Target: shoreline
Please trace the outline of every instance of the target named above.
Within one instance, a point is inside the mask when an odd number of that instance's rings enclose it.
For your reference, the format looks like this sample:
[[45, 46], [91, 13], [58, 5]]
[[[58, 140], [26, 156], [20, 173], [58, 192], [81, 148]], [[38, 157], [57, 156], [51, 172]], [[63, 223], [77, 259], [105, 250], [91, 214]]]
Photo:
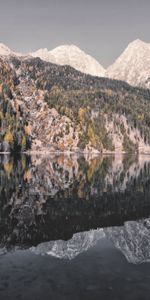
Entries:
[[0, 152], [0, 155], [20, 155], [24, 154], [29, 155], [46, 155], [50, 154], [57, 155], [63, 155], [61, 154], [68, 155], [73, 155], [71, 154], [80, 155], [93, 155], [97, 156], [114, 155], [130, 155], [139, 156], [141, 155], [150, 156], [150, 152], [128, 152], [122, 151], [124, 152], [118, 152], [110, 151], [106, 152], [90, 151], [58, 151], [51, 151], [43, 150], [38, 151], [28, 150], [29, 151], [21, 152], [14, 152], [16, 153], [9, 152]]

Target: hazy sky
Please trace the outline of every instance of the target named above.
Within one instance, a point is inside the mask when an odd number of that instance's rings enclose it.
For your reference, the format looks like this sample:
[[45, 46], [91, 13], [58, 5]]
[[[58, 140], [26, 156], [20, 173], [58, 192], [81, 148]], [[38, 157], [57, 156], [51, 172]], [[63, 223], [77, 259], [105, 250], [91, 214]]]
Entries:
[[39, 48], [46, 48], [50, 49], [62, 44], [74, 44], [93, 56], [105, 67], [112, 63], [127, 45], [132, 40], [139, 38], [150, 43], [150, 0], [0, 0], [0, 41], [14, 50], [25, 52], [36, 50]]

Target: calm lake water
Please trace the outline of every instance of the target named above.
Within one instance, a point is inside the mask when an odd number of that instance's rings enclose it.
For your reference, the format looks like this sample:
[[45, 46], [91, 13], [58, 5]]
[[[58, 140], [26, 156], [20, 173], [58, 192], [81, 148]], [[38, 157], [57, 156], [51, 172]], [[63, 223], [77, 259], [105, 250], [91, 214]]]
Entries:
[[95, 157], [76, 155], [41, 155], [13, 157], [1, 155], [0, 160], [0, 299], [39, 300], [57, 299], [72, 300], [84, 299], [88, 300], [107, 299], [119, 300], [128, 299], [135, 300], [150, 299], [150, 156], [113, 156]]

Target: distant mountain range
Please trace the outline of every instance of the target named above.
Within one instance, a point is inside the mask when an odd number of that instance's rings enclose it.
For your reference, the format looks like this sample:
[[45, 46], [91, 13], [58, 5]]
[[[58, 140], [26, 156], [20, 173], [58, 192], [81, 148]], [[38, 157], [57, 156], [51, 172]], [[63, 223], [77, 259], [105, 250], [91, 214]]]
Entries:
[[34, 52], [25, 54], [19, 53], [12, 51], [6, 46], [4, 44], [0, 44], [0, 56], [19, 56], [34, 57], [38, 57], [44, 61], [49, 62], [60, 65], [68, 65], [83, 73], [93, 75], [91, 76], [106, 77], [125, 81], [131, 85], [143, 87], [150, 88], [150, 44], [144, 42], [138, 39], [128, 45], [124, 52], [120, 56], [114, 63], [105, 70], [100, 63], [91, 56], [87, 54], [76, 46], [74, 45], [63, 45], [56, 48], [50, 51], [46, 48], [38, 50]]
[[93, 58], [89, 55], [85, 53], [77, 47], [73, 45], [64, 45], [59, 47], [58, 47], [51, 51], [49, 51], [46, 49], [40, 49], [37, 51], [30, 54], [34, 57], [38, 57], [44, 60], [45, 61], [53, 63], [60, 65], [68, 65], [84, 73], [92, 75], [101, 77], [105, 76], [105, 69]]
[[[7, 48], [4, 44], [0, 44], [0, 51], [1, 54], [0, 63], [0, 152], [23, 152], [27, 150], [47, 152], [68, 151], [90, 153], [110, 153], [115, 152], [150, 153], [150, 89], [145, 89], [138, 87], [133, 87], [126, 82], [104, 77], [107, 72], [89, 56], [75, 46], [61, 46], [50, 52], [39, 50], [40, 53], [49, 53], [47, 59], [53, 58], [53, 63], [39, 58], [28, 54], [25, 55], [16, 53]], [[136, 80], [141, 87], [148, 85], [148, 79], [144, 83], [145, 75], [140, 84], [138, 74], [141, 75], [139, 70]], [[129, 72], [123, 72], [115, 71], [120, 77], [127, 76]], [[139, 67], [135, 58], [135, 64], [127, 64], [127, 69], [131, 65], [131, 69], [135, 67]], [[142, 42], [136, 41], [129, 48], [132, 55], [131, 49]], [[148, 69], [143, 65], [144, 72], [148, 73]], [[99, 76], [93, 76], [86, 73], [99, 74]], [[113, 65], [110, 70], [114, 69]], [[67, 61], [70, 65], [66, 65]], [[84, 68], [84, 72], [80, 71]], [[132, 80], [136, 78], [133, 76]]]
[[26, 56], [27, 58], [32, 57], [38, 57], [43, 60], [47, 62], [49, 62], [60, 65], [68, 65], [83, 73], [88, 74], [95, 76], [103, 77], [105, 74], [105, 70], [94, 58], [89, 55], [85, 53], [76, 46], [74, 45], [66, 45], [60, 46], [56, 48], [49, 52], [47, 48], [37, 50], [37, 51], [30, 53], [23, 54], [12, 51], [6, 46], [4, 44], [0, 44], [0, 56]]

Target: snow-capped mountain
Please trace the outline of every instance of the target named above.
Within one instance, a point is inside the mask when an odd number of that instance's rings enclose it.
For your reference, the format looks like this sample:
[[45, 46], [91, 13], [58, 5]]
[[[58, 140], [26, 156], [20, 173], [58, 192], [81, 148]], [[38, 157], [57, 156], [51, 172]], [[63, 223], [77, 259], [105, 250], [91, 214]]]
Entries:
[[43, 60], [54, 63], [60, 65], [69, 65], [74, 68], [84, 73], [89, 74], [95, 76], [103, 77], [105, 74], [105, 70], [94, 58], [87, 54], [76, 46], [74, 45], [63, 45], [56, 48], [51, 51], [48, 51], [48, 49], [40, 49], [30, 54], [34, 57], [39, 57]]
[[149, 44], [137, 39], [128, 45], [128, 46], [118, 59], [109, 67], [108, 68], [106, 72], [106, 77], [108, 77], [125, 81], [134, 86], [139, 86], [143, 87], [150, 88], [150, 42]]
[[130, 85], [143, 87], [146, 88], [150, 88], [150, 43], [146, 43], [138, 39], [129, 44], [125, 50], [115, 62], [105, 70], [98, 61], [91, 56], [87, 54], [75, 45], [63, 45], [56, 48], [50, 51], [46, 48], [40, 49], [34, 52], [25, 54], [18, 53], [13, 51], [6, 46], [0, 42], [0, 56], [11, 56], [11, 55], [20, 57], [23, 56], [26, 58], [33, 57], [38, 57], [47, 62], [50, 62], [59, 65], [68, 65], [81, 72], [87, 74], [100, 77], [106, 77], [114, 79], [121, 80], [128, 82]]
[[0, 43], [0, 56], [7, 56], [11, 54], [11, 50], [6, 46], [4, 44]]
[[5, 56], [3, 57], [8, 56], [23, 56], [23, 54], [22, 53], [18, 53], [13, 51], [5, 45], [2, 43], [0, 43], [0, 55], [1, 57]]

